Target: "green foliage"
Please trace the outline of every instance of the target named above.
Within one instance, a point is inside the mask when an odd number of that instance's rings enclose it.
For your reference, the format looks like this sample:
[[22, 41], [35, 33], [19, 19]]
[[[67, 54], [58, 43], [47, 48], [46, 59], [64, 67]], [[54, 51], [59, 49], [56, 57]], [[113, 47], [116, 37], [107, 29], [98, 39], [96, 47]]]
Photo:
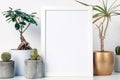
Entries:
[[92, 6], [94, 11], [96, 11], [96, 12], [93, 16], [93, 17], [95, 20], [94, 19], [93, 23], [98, 22], [96, 21], [103, 19], [101, 18], [106, 18], [104, 19], [110, 20], [112, 16], [115, 16], [120, 15], [120, 10], [118, 10], [118, 7], [120, 7], [120, 4], [116, 4], [118, 0], [115, 0], [109, 7], [108, 5], [108, 1], [110, 0], [102, 0], [100, 1], [102, 5], [101, 6], [99, 5], [91, 5], [84, 3], [80, 1], [75, 0], [77, 1], [77, 2], [85, 6]]
[[40, 59], [40, 55], [39, 57], [38, 52], [36, 48], [34, 48], [31, 56], [30, 57], [31, 60], [39, 60]]
[[8, 52], [3, 52], [1, 56], [2, 60], [5, 62], [9, 62], [11, 58], [11, 54]]
[[77, 2], [85, 6], [90, 6], [94, 9], [92, 10], [96, 12], [95, 13], [93, 16], [93, 25], [94, 23], [97, 28], [98, 28], [99, 36], [98, 34], [100, 41], [100, 45], [101, 51], [104, 51], [104, 41], [106, 37], [106, 33], [108, 29], [109, 24], [111, 20], [111, 17], [120, 15], [120, 10], [118, 9], [120, 6], [120, 4], [116, 2], [119, 0], [114, 0], [112, 4], [108, 5], [108, 1], [111, 1], [109, 0], [100, 0], [98, 1], [102, 4], [100, 5], [96, 5], [98, 4], [92, 5], [90, 5], [77, 0], [74, 0]]
[[20, 27], [19, 23], [16, 22], [15, 25], [16, 30], [19, 30]]
[[115, 49], [116, 55], [120, 55], [120, 46], [117, 46]]
[[37, 26], [38, 25], [35, 19], [36, 18], [38, 18], [34, 15], [37, 13], [33, 13], [29, 14], [25, 12], [21, 11], [21, 9], [17, 9], [13, 10], [13, 8], [9, 7], [9, 10], [2, 12], [3, 16], [5, 16], [7, 22], [10, 23], [8, 22], [13, 22], [14, 24], [15, 29], [19, 31], [21, 43], [19, 45], [17, 49], [20, 50], [31, 50], [32, 48], [31, 47], [23, 35], [24, 32], [28, 29], [31, 24], [33, 24]]
[[3, 17], [4, 15], [6, 19], [7, 17], [6, 21], [9, 22], [14, 22], [15, 24], [15, 29], [18, 30], [22, 27], [23, 28], [25, 28], [25, 26], [28, 27], [29, 25], [27, 24], [33, 24], [37, 25], [37, 23], [35, 19], [33, 18], [37, 17], [34, 15], [37, 13], [34, 13], [28, 14], [22, 11], [20, 10], [22, 9], [19, 9], [13, 10], [10, 6], [8, 11], [4, 11], [3, 13]]

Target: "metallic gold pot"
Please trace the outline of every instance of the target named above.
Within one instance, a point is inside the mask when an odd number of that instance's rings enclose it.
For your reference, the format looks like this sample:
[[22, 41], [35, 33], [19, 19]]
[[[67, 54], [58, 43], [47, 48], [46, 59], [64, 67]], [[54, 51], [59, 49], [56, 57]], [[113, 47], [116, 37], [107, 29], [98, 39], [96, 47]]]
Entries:
[[98, 75], [101, 76], [99, 75], [103, 76], [112, 74], [112, 73], [114, 66], [114, 56], [113, 52], [107, 51], [102, 51], [104, 52], [100, 51], [95, 51], [93, 55], [94, 71], [94, 75]]

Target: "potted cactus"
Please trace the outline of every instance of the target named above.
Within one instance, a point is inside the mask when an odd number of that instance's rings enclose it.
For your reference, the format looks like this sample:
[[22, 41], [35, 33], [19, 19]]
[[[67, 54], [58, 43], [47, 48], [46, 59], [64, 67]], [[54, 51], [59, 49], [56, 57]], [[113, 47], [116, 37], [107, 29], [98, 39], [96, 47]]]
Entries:
[[115, 49], [116, 54], [115, 57], [115, 68], [113, 69], [117, 72], [120, 72], [120, 46], [117, 46]]
[[0, 61], [0, 78], [13, 78], [14, 76], [14, 61], [10, 60], [11, 58], [11, 54], [8, 52], [3, 52], [1, 56], [2, 61]]
[[21, 41], [17, 48], [18, 49], [11, 49], [10, 51], [13, 56], [12, 59], [16, 61], [15, 68], [15, 72], [16, 70], [15, 74], [18, 75], [24, 75], [24, 69], [21, 67], [24, 67], [24, 59], [28, 59], [30, 55], [31, 51], [32, 53], [32, 48], [29, 43], [28, 41], [27, 43], [27, 41], [23, 34], [25, 33], [32, 23], [33, 24], [36, 26], [37, 26], [37, 23], [35, 19], [33, 18], [36, 18], [35, 14], [37, 13], [33, 13], [29, 14], [25, 12], [21, 11], [21, 9], [17, 9], [13, 10], [10, 6], [10, 9], [8, 11], [4, 11], [3, 14], [7, 20], [5, 21], [9, 22], [13, 22], [14, 24], [15, 29], [19, 32], [20, 37], [20, 41]]
[[33, 50], [33, 51], [29, 59], [25, 60], [25, 77], [31, 79], [39, 78], [43, 77], [43, 64], [41, 56], [38, 55], [38, 52], [36, 48], [34, 49]]

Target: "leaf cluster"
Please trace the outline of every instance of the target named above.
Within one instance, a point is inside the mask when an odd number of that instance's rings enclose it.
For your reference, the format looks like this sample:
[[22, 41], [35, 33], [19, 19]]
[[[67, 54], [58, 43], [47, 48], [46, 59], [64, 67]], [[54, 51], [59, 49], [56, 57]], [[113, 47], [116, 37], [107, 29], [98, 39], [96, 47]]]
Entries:
[[15, 22], [15, 29], [18, 30], [21, 28], [19, 27], [23, 27], [23, 29], [25, 25], [26, 26], [29, 22], [29, 24], [33, 24], [37, 25], [37, 23], [35, 19], [33, 18], [37, 17], [34, 15], [37, 13], [34, 13], [28, 14], [22, 11], [20, 10], [22, 9], [19, 9], [13, 10], [10, 6], [8, 11], [6, 11], [2, 12], [5, 17], [6, 19], [7, 17], [6, 21], [9, 22]]
[[109, 7], [108, 5], [108, 1], [111, 1], [109, 0], [98, 0], [103, 4], [101, 5], [90, 5], [76, 0], [77, 2], [83, 5], [88, 6], [92, 6], [94, 11], [96, 11], [96, 12], [93, 16], [94, 21], [92, 22], [94, 23], [103, 18], [108, 19], [106, 20], [111, 20], [111, 17], [114, 16], [120, 15], [120, 10], [118, 10], [118, 7], [120, 7], [120, 4], [116, 4], [118, 0], [113, 1], [113, 2]]

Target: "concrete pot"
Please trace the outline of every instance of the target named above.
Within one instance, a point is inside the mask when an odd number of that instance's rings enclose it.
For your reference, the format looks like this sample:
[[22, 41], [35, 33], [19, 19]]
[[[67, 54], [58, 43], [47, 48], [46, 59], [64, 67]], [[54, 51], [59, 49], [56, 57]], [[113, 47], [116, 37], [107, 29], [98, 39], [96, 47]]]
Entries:
[[120, 55], [115, 55], [115, 62], [114, 71], [116, 72], [120, 72]]
[[43, 64], [42, 60], [25, 60], [25, 77], [29, 79], [32, 79], [39, 78], [43, 77]]
[[12, 78], [14, 77], [14, 61], [6, 62], [0, 61], [0, 77], [1, 79]]
[[29, 58], [33, 50], [19, 50], [13, 49], [11, 50], [10, 51], [10, 52], [12, 56], [12, 60], [14, 60], [16, 62], [15, 67], [15, 75], [18, 76], [23, 76], [25, 72], [24, 69], [25, 64], [24, 66], [24, 60]]

